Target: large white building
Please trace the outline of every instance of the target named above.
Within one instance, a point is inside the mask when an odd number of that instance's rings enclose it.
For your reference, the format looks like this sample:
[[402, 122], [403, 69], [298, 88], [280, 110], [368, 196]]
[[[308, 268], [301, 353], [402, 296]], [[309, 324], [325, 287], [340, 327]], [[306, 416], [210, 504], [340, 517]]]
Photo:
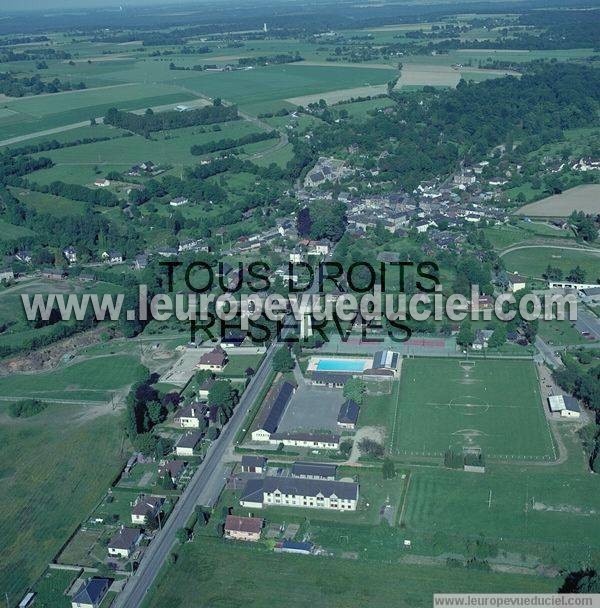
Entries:
[[240, 500], [240, 505], [249, 508], [261, 508], [265, 506], [282, 506], [323, 509], [343, 511], [356, 511], [359, 498], [359, 487], [358, 483], [293, 477], [267, 477], [263, 479], [252, 479], [247, 482]]

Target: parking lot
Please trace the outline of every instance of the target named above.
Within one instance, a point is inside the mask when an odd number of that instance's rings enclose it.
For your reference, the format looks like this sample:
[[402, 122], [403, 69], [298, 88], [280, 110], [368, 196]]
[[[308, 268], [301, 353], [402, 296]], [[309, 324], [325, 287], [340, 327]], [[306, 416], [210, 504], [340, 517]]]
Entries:
[[330, 431], [339, 431], [337, 420], [341, 404], [345, 401], [341, 390], [336, 390], [327, 388], [315, 387], [304, 384], [298, 387], [288, 406], [278, 427], [278, 432], [329, 430]]

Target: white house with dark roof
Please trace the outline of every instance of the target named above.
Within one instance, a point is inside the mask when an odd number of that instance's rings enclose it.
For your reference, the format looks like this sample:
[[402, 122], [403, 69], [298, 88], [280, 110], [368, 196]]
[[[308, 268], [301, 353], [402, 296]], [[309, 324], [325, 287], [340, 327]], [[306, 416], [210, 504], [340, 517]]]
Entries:
[[136, 550], [142, 538], [142, 532], [137, 528], [133, 528], [122, 526], [113, 536], [109, 541], [107, 548], [109, 556], [128, 559]]

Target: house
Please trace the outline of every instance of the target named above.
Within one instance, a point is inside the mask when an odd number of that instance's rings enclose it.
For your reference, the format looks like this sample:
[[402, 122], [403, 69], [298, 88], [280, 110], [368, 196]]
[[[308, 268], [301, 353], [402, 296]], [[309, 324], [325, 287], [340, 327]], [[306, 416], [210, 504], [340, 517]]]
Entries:
[[142, 538], [142, 532], [137, 528], [133, 528], [123, 526], [110, 538], [108, 545], [108, 553], [110, 556], [128, 559], [134, 553]]
[[224, 534], [225, 538], [250, 542], [257, 542], [260, 538], [264, 522], [263, 518], [247, 517], [240, 517], [232, 515], [227, 515], [224, 527]]
[[261, 474], [266, 472], [267, 458], [262, 456], [244, 455], [242, 457], [241, 464], [242, 472], [249, 473], [256, 473]]
[[148, 497], [143, 496], [139, 497], [134, 506], [131, 513], [131, 520], [133, 524], [144, 525], [156, 519], [160, 513], [164, 501], [164, 497], [152, 496]]
[[289, 262], [292, 264], [298, 264], [302, 262], [304, 257], [302, 251], [299, 247], [295, 247], [289, 254]]
[[[249, 480], [243, 492], [240, 504], [246, 507], [245, 501], [250, 497], [255, 501], [255, 505], [266, 506], [285, 506], [311, 508], [344, 511], [356, 511], [359, 495], [359, 485], [353, 482], [329, 481], [289, 477], [266, 477], [261, 480]], [[246, 489], [249, 485], [252, 493]], [[259, 498], [262, 491], [262, 500]]]
[[581, 414], [581, 409], [576, 399], [568, 395], [553, 395], [548, 397], [548, 400], [550, 411], [554, 413], [560, 413], [560, 416], [564, 418], [579, 418]]
[[64, 280], [68, 276], [66, 272], [62, 270], [49, 268], [51, 269], [44, 269], [41, 273], [42, 277], [53, 280]]
[[78, 279], [79, 281], [84, 282], [93, 282], [96, 280], [96, 276], [94, 274], [86, 272], [82, 272], [84, 273], [79, 274]]
[[175, 248], [169, 247], [159, 247], [156, 251], [157, 254], [162, 257], [172, 257], [177, 256], [178, 252], [179, 251]]
[[182, 428], [200, 428], [203, 422], [206, 418], [207, 409], [206, 406], [198, 403], [193, 403], [179, 409], [173, 421]]
[[198, 389], [198, 398], [203, 400], [207, 400], [209, 395], [210, 390], [215, 382], [215, 378], [211, 376], [202, 382]]
[[71, 604], [73, 608], [96, 608], [101, 604], [109, 589], [112, 583], [112, 579], [99, 577], [92, 577], [86, 581], [83, 585], [72, 597]]
[[337, 469], [337, 465], [328, 463], [306, 462], [297, 461], [293, 463], [290, 472], [291, 476], [300, 478], [324, 480], [335, 480]]
[[360, 411], [360, 406], [354, 401], [349, 399], [343, 403], [340, 409], [337, 420], [337, 425], [342, 428], [350, 430], [354, 430], [357, 422]]
[[189, 201], [189, 199], [185, 197], [177, 197], [173, 199], [172, 199], [169, 204], [173, 207], [178, 207], [187, 204]]
[[228, 361], [228, 357], [226, 352], [221, 346], [217, 346], [212, 350], [202, 355], [197, 365], [198, 369], [208, 370], [220, 372], [223, 370]]
[[66, 259], [69, 263], [76, 263], [77, 261], [77, 254], [75, 248], [71, 246], [68, 246], [70, 247], [66, 247], [63, 251], [63, 254]]
[[429, 228], [433, 227], [437, 228], [438, 226], [436, 222], [432, 220], [423, 220], [416, 223], [415, 226], [417, 233], [426, 233]]
[[228, 348], [233, 348], [241, 346], [246, 336], [244, 332], [240, 330], [233, 329], [228, 331], [223, 337], [221, 341], [221, 346]]
[[121, 252], [114, 250], [110, 250], [108, 251], [104, 251], [101, 255], [102, 260], [107, 263], [114, 264], [119, 264], [123, 262], [123, 256]]
[[513, 293], [515, 293], [526, 288], [527, 279], [515, 273], [508, 275], [508, 290]]
[[303, 542], [295, 541], [288, 539], [284, 539], [284, 540], [277, 542], [274, 548], [274, 551], [280, 553], [290, 553], [304, 555], [308, 555], [312, 554], [314, 547], [313, 543], [309, 542]]
[[261, 409], [261, 416], [257, 424], [257, 428], [251, 434], [253, 441], [269, 441], [271, 435], [275, 433], [287, 406], [297, 387], [290, 382], [285, 381], [272, 387], [265, 399], [265, 403]]
[[282, 444], [286, 446], [302, 447], [316, 449], [331, 449], [335, 450], [339, 449], [340, 436], [336, 434], [318, 433], [300, 432], [292, 433], [276, 433], [271, 435], [268, 442], [275, 445]]
[[99, 178], [94, 181], [94, 185], [97, 187], [106, 187], [110, 185], [110, 181], [107, 179], [103, 178]]
[[307, 253], [310, 255], [322, 255], [324, 256], [329, 255], [331, 249], [330, 242], [325, 239], [314, 241], [309, 241], [308, 246]]
[[20, 261], [24, 263], [30, 263], [32, 260], [32, 255], [30, 251], [28, 250], [20, 250], [16, 252], [15, 257], [18, 261]]
[[198, 446], [202, 438], [202, 433], [198, 431], [191, 432], [188, 432], [180, 437], [175, 447], [175, 452], [177, 456], [193, 456], [195, 448]]
[[186, 462], [179, 460], [170, 460], [159, 466], [158, 471], [158, 475], [161, 479], [168, 475], [170, 478], [172, 483], [176, 484], [180, 476], [186, 467]]
[[134, 269], [137, 270], [142, 270], [146, 268], [148, 264], [148, 256], [145, 254], [138, 254], [135, 258], [133, 265]]
[[0, 269], [0, 281], [6, 281], [14, 279], [14, 272], [10, 269]]

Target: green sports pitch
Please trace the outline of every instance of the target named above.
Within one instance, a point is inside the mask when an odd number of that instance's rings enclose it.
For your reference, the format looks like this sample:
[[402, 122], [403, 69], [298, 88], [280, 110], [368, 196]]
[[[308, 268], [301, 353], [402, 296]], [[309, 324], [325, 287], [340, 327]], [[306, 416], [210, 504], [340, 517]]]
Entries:
[[392, 453], [399, 456], [442, 456], [446, 450], [480, 452], [490, 458], [509, 460], [556, 460], [556, 454], [552, 436], [543, 409], [536, 370], [533, 362], [520, 360], [413, 359], [403, 359], [399, 392], [390, 437]]

